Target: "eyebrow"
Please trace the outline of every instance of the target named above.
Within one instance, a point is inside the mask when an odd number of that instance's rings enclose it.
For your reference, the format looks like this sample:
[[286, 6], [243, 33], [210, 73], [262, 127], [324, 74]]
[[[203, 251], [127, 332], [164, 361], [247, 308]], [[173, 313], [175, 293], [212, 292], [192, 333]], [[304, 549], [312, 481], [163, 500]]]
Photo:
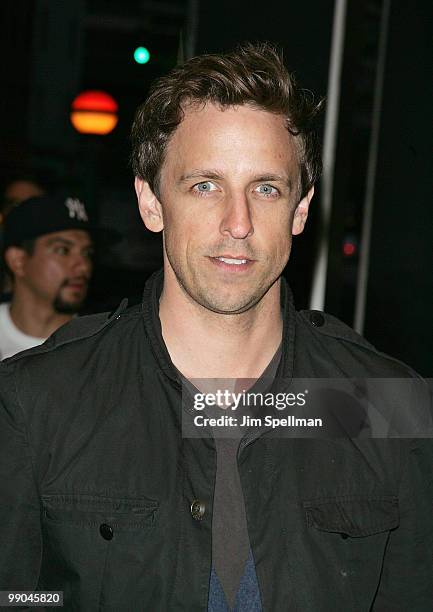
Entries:
[[[49, 246], [56, 244], [60, 244], [59, 243], [63, 245], [72, 247], [76, 246], [76, 243], [70, 240], [60, 237], [56, 237], [47, 241], [46, 245]], [[81, 247], [83, 248], [93, 248], [93, 244], [94, 243], [90, 242], [88, 243]]]
[[[198, 169], [190, 172], [181, 176], [179, 180], [180, 183], [185, 182], [191, 179], [199, 178], [203, 178], [215, 180], [220, 180], [224, 177], [217, 171], [210, 169]], [[290, 190], [292, 189], [292, 180], [288, 177], [277, 174], [265, 174], [263, 175], [256, 176], [252, 182], [265, 182], [270, 181], [281, 182], [287, 185]]]
[[196, 169], [187, 174], [182, 174], [178, 182], [184, 182], [191, 179], [200, 178], [209, 178], [215, 180], [221, 179], [223, 178], [221, 174], [214, 170], [208, 169]]
[[290, 178], [288, 177], [276, 174], [265, 174], [267, 175], [262, 175], [256, 178], [254, 182], [269, 182], [267, 181], [281, 182], [285, 184], [291, 189], [292, 187], [292, 182]]
[[57, 237], [56, 237], [47, 241], [46, 245], [51, 245], [57, 243], [63, 243], [61, 244], [72, 246], [74, 243], [71, 241], [63, 238]]

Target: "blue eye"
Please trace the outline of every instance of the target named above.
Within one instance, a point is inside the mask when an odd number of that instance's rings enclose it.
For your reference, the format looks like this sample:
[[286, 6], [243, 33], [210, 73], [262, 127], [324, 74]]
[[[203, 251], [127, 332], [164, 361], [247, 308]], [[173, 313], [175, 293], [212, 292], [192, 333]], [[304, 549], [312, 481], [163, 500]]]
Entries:
[[257, 189], [259, 193], [265, 195], [265, 196], [269, 196], [278, 194], [278, 190], [274, 187], [268, 184], [260, 184]]
[[206, 193], [212, 191], [216, 189], [215, 185], [210, 181], [207, 181], [199, 183], [193, 187], [200, 193]]

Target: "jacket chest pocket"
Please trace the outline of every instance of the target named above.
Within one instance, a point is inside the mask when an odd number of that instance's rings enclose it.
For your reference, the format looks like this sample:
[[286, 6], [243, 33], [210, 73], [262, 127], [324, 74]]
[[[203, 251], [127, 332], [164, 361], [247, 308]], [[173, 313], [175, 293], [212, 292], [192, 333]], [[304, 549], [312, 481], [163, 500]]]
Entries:
[[55, 588], [64, 590], [64, 597], [72, 609], [96, 609], [113, 610], [122, 608], [121, 593], [132, 592], [142, 596], [146, 591], [150, 597], [156, 581], [155, 570], [159, 544], [158, 531], [159, 501], [145, 497], [119, 498], [86, 495], [48, 495], [42, 497], [43, 510], [43, 559], [40, 583], [45, 588]]
[[349, 538], [361, 538], [387, 532], [399, 526], [398, 498], [394, 497], [366, 497], [348, 496], [336, 498], [306, 501], [303, 504], [306, 513], [307, 525], [319, 531], [339, 534], [344, 539]]
[[354, 598], [355, 609], [364, 610], [367, 602], [372, 602], [380, 581], [388, 541], [391, 531], [399, 528], [399, 515], [398, 498], [391, 496], [364, 497], [360, 496], [340, 496], [342, 497], [311, 500], [303, 502], [308, 534], [314, 550], [320, 552], [322, 559], [328, 560], [325, 572], [330, 584], [337, 584]]

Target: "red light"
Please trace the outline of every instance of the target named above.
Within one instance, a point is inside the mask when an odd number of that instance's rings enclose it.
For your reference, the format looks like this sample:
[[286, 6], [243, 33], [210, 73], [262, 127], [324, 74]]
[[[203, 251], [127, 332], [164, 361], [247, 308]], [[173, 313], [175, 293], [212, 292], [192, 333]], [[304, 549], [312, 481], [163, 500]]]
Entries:
[[115, 127], [118, 121], [117, 111], [118, 105], [115, 99], [104, 91], [91, 90], [80, 93], [73, 101], [71, 107], [70, 119], [72, 124], [77, 131], [84, 134], [105, 135], [110, 133]]
[[103, 91], [94, 90], [90, 90], [81, 93], [76, 97], [72, 103], [72, 109], [75, 111], [111, 112], [112, 113], [116, 113], [118, 109], [118, 104], [112, 96]]
[[343, 246], [343, 252], [345, 256], [352, 256], [355, 254], [356, 250], [356, 248], [354, 244], [350, 242], [345, 242]]

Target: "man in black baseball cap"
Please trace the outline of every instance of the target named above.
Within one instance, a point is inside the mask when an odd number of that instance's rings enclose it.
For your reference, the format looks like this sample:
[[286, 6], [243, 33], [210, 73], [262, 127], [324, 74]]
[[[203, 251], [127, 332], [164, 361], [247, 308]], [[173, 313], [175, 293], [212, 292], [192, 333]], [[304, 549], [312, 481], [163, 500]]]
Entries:
[[0, 304], [0, 360], [20, 351], [40, 344], [59, 327], [70, 320], [83, 304], [92, 272], [92, 259], [94, 239], [99, 230], [90, 223], [87, 211], [82, 201], [74, 197], [40, 196], [27, 199], [12, 209], [4, 220], [3, 246], [3, 258], [6, 269], [12, 279], [12, 302]]

